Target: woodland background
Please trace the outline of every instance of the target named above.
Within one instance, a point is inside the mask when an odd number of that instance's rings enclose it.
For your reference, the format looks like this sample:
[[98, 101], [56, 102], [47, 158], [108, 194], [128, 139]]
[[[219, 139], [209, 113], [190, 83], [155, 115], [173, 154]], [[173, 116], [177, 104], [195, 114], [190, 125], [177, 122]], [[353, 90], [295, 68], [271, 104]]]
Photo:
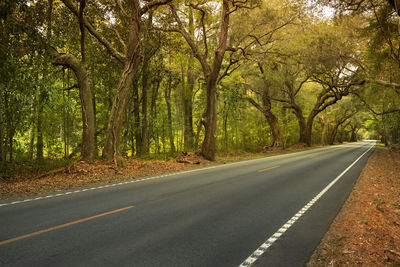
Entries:
[[205, 159], [214, 160], [217, 152], [278, 150], [293, 146], [325, 145], [361, 139], [379, 139], [396, 150], [400, 141], [400, 28], [398, 1], [375, 0], [309, 1], [292, 1], [230, 0], [208, 1], [156, 0], [150, 1], [124, 0], [7, 0], [0, 3], [0, 175], [6, 178], [22, 168], [60, 167], [78, 158], [90, 163], [100, 157], [113, 160], [121, 167], [127, 157], [168, 159], [180, 153], [198, 151]]

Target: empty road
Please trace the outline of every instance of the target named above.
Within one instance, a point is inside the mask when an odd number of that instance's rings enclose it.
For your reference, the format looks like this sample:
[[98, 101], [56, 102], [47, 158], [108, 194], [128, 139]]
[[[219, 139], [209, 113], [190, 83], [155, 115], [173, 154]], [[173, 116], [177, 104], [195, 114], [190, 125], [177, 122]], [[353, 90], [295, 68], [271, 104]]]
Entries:
[[327, 230], [349, 194], [374, 147], [376, 142], [358, 142], [283, 155], [193, 170], [170, 175], [60, 193], [8, 202], [0, 202], [0, 266], [241, 266], [303, 266]]

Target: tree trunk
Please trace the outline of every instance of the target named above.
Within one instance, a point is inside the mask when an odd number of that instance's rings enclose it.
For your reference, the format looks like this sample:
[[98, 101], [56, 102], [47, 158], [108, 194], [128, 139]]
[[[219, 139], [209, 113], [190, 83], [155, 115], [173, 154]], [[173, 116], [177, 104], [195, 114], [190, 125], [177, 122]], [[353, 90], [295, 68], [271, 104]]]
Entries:
[[299, 143], [304, 143], [308, 145], [310, 145], [311, 141], [311, 135], [309, 139], [308, 134], [308, 130], [305, 119], [303, 115], [302, 110], [296, 105], [292, 105], [293, 111], [294, 109], [294, 114], [295, 114], [298, 121], [299, 127]]
[[356, 142], [357, 140], [357, 128], [352, 126], [351, 129], [350, 143], [351, 142]]
[[193, 107], [192, 99], [195, 80], [194, 78], [193, 67], [192, 60], [193, 62], [193, 56], [190, 56], [188, 69], [187, 72], [187, 81], [185, 85], [184, 83], [182, 98], [183, 102], [184, 120], [184, 151], [193, 151], [194, 142], [193, 121], [193, 117], [192, 113]]
[[266, 83], [262, 95], [262, 106], [256, 102], [256, 101], [251, 98], [247, 98], [250, 103], [254, 106], [263, 114], [267, 121], [272, 133], [273, 139], [272, 144], [271, 142], [271, 147], [282, 147], [282, 149], [284, 145], [283, 143], [278, 120], [271, 110], [272, 107], [271, 102], [269, 95], [268, 85]]
[[139, 93], [137, 79], [134, 80], [133, 89], [133, 101], [134, 107], [133, 111], [134, 115], [134, 123], [135, 127], [134, 131], [135, 131], [136, 151], [136, 155], [139, 156], [143, 153], [141, 153], [142, 143], [141, 127], [140, 118], [140, 106]]
[[321, 117], [322, 130], [321, 137], [321, 145], [326, 146], [328, 143], [328, 123], [327, 118], [325, 112], [324, 112]]
[[271, 100], [269, 96], [269, 85], [266, 80], [265, 82], [264, 80], [264, 88], [262, 96], [262, 101], [263, 107], [259, 108], [263, 113], [271, 129], [273, 140], [271, 146], [272, 147], [279, 147], [283, 148], [282, 136], [280, 132], [279, 123], [277, 117], [273, 114], [272, 109]]
[[[188, 66], [186, 76], [187, 80], [183, 87], [183, 91], [182, 98], [183, 102], [184, 122], [184, 151], [192, 151], [194, 148], [194, 142], [193, 119], [193, 114], [192, 116], [193, 108], [193, 104], [192, 100], [195, 80], [193, 63], [194, 57], [192, 53], [191, 53], [188, 60]], [[189, 32], [190, 36], [194, 37], [194, 23], [193, 12], [191, 8], [189, 10]]]
[[329, 145], [333, 145], [335, 141], [338, 130], [339, 125], [335, 125], [335, 126], [332, 131], [330, 135], [329, 141]]
[[212, 161], [215, 159], [216, 145], [216, 139], [217, 135], [216, 131], [217, 127], [217, 110], [216, 87], [216, 82], [209, 78], [207, 81], [207, 95], [206, 93], [207, 100], [205, 122], [205, 135], [202, 146], [202, 155], [207, 159]]
[[30, 127], [29, 133], [30, 139], [28, 152], [28, 156], [29, 160], [33, 160], [34, 146], [35, 137], [35, 133], [34, 124]]
[[225, 102], [224, 101], [223, 116], [223, 151], [227, 151], [228, 149], [228, 117], [230, 110], [230, 105]]
[[156, 106], [157, 108], [157, 102], [158, 94], [162, 79], [161, 77], [157, 77], [155, 81], [154, 80], [154, 84], [152, 92], [151, 102], [150, 109], [149, 132], [149, 136], [153, 139], [155, 143], [156, 149], [157, 151], [157, 145], [158, 141], [155, 137], [154, 132], [154, 122], [156, 121], [157, 113]]
[[197, 150], [199, 146], [200, 134], [202, 128], [204, 124], [204, 120], [205, 114], [203, 114], [203, 115], [199, 120], [198, 125], [197, 123], [197, 128], [195, 138], [194, 146], [194, 150]]
[[165, 87], [165, 99], [167, 107], [168, 121], [168, 135], [170, 142], [170, 144], [171, 152], [175, 152], [174, 138], [172, 128], [172, 115], [170, 99], [171, 97], [171, 89], [170, 83], [169, 85]]
[[222, 7], [220, 29], [217, 47], [214, 52], [214, 59], [211, 67], [208, 62], [208, 47], [206, 38], [203, 38], [205, 53], [201, 54], [198, 46], [188, 32], [184, 29], [174, 6], [170, 4], [172, 14], [177, 22], [181, 33], [191, 48], [194, 55], [200, 62], [206, 82], [206, 111], [204, 124], [205, 126], [205, 135], [202, 146], [201, 152], [204, 158], [211, 160], [215, 159], [216, 144], [217, 114], [216, 87], [219, 74], [227, 47], [227, 40], [229, 27], [230, 5], [228, 0], [222, 0]]
[[[93, 111], [94, 129], [94, 141], [93, 139], [94, 145], [94, 152], [93, 152], [95, 157], [98, 157], [98, 139], [97, 124], [96, 115], [97, 111], [96, 106], [95, 92], [93, 92], [92, 99]], [[94, 84], [93, 87], [91, 88], [94, 88]]]
[[142, 77], [142, 119], [141, 124], [142, 128], [142, 132], [141, 137], [142, 135], [141, 152], [143, 154], [147, 154], [149, 153], [148, 138], [149, 140], [148, 127], [148, 120], [147, 118], [148, 112], [147, 108], [148, 104], [148, 91], [149, 69], [149, 56], [145, 55], [144, 62], [143, 60]]
[[52, 62], [55, 65], [61, 65], [72, 69], [76, 77], [78, 82], [79, 94], [81, 103], [82, 123], [83, 130], [82, 135], [82, 140], [81, 155], [83, 161], [90, 162], [94, 161], [95, 147], [95, 118], [93, 106], [93, 98], [91, 90], [89, 84], [88, 80], [88, 76], [86, 68], [77, 58], [72, 55], [68, 54], [60, 54], [53, 50], [52, 53], [53, 57]]
[[271, 147], [283, 147], [282, 136], [280, 132], [280, 130], [278, 120], [276, 116], [270, 111], [268, 111], [264, 114], [267, 120], [272, 132], [273, 140], [271, 144]]
[[114, 99], [109, 119], [107, 128], [105, 145], [103, 153], [103, 157], [116, 159], [119, 153], [120, 135], [123, 122], [123, 115], [131, 86], [135, 75], [136, 74], [140, 58], [139, 56], [140, 36], [140, 4], [138, 0], [132, 0], [132, 18], [130, 26], [127, 49], [127, 55], [124, 64], [124, 68], [120, 78]]
[[36, 150], [36, 160], [41, 161], [43, 161], [44, 156], [43, 149], [44, 146], [43, 141], [43, 121], [42, 117], [44, 110], [44, 103], [43, 105], [44, 100], [43, 93], [39, 91], [38, 98], [37, 118], [37, 125], [36, 131], [37, 135]]
[[3, 101], [1, 91], [0, 94], [0, 169], [3, 162], [4, 162], [4, 158], [3, 141], [3, 104], [2, 106]]
[[306, 142], [307, 146], [311, 146], [312, 142], [311, 137], [312, 139], [312, 131], [314, 116], [309, 116], [307, 120], [305, 136], [305, 144]]
[[13, 161], [13, 145], [14, 141], [13, 143], [14, 132], [13, 125], [12, 127], [10, 122], [10, 127], [8, 127], [8, 137], [9, 147], [8, 145], [9, 151], [9, 162], [12, 163]]

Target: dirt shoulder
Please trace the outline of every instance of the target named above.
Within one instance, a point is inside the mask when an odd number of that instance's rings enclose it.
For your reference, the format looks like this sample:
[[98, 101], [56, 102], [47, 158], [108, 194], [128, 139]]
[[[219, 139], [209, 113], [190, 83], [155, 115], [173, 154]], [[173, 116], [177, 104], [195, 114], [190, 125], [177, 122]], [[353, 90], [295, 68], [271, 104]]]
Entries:
[[349, 197], [307, 264], [308, 267], [315, 266], [400, 266], [400, 153], [392, 152], [383, 147], [378, 146], [369, 159]]

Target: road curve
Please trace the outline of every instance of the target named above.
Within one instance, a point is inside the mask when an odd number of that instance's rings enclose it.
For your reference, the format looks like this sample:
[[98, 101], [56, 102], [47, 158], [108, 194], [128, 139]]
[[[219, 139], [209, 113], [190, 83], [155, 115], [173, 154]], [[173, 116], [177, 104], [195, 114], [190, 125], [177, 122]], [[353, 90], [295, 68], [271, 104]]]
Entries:
[[240, 266], [303, 266], [337, 214], [351, 190], [374, 147], [375, 142], [358, 142], [278, 156], [235, 163], [126, 183], [55, 194], [37, 198], [0, 203], [0, 266]]

